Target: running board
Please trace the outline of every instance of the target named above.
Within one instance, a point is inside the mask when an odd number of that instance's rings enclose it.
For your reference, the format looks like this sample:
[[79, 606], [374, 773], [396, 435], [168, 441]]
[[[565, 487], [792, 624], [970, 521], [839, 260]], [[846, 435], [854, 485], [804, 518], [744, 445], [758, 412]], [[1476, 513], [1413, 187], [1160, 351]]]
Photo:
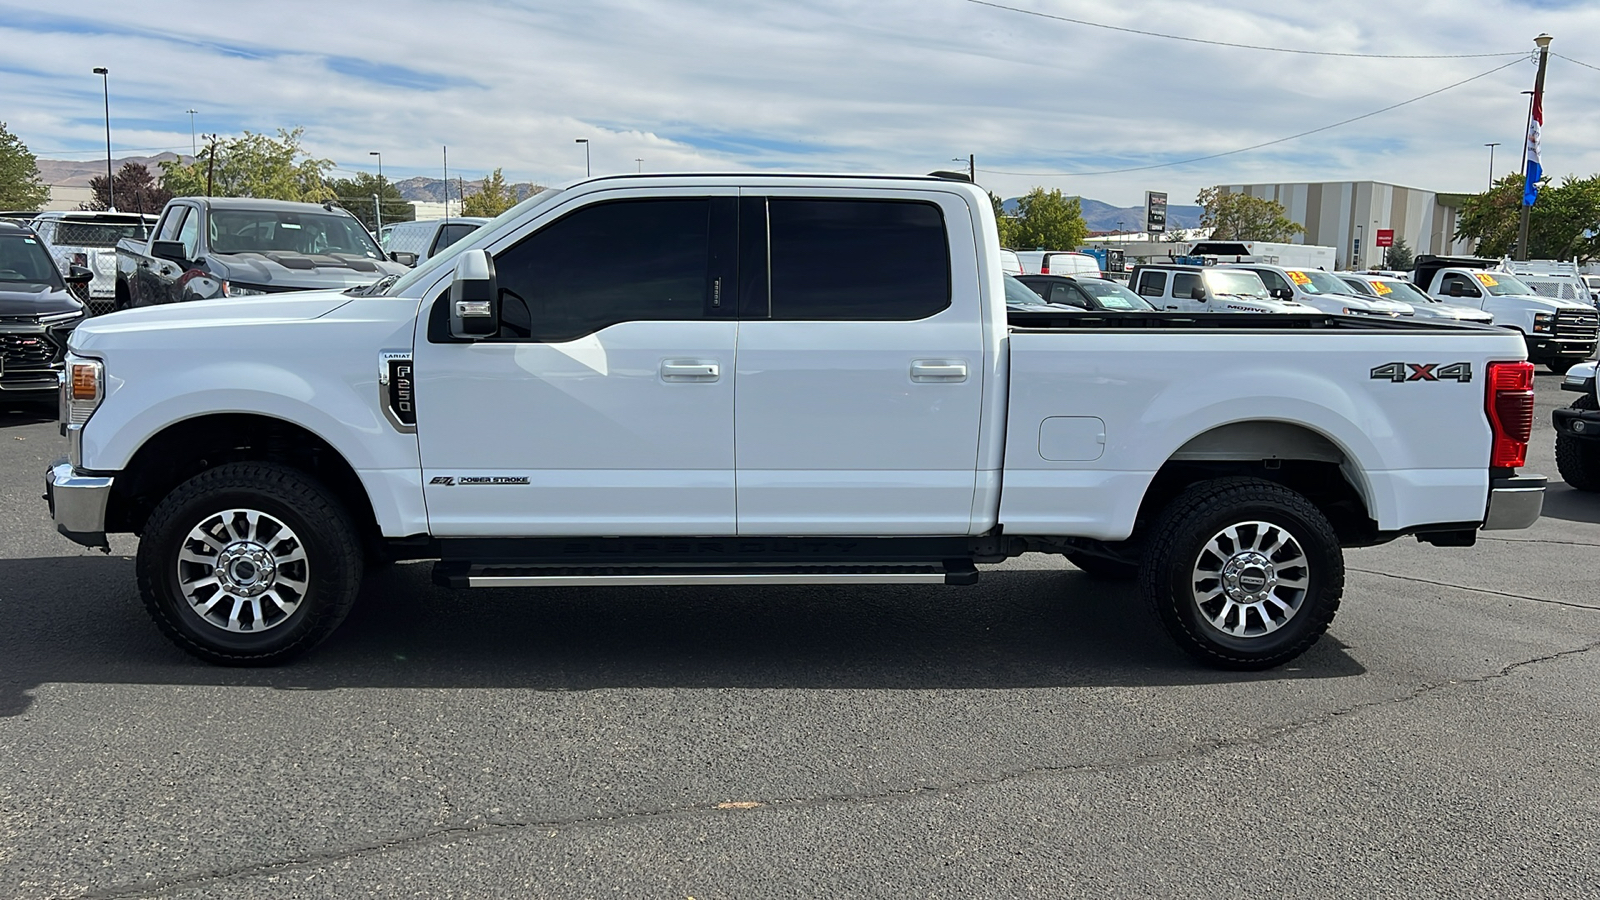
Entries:
[[865, 565], [683, 567], [679, 566], [595, 567], [526, 566], [513, 564], [484, 564], [461, 561], [439, 561], [433, 568], [433, 583], [450, 588], [517, 587], [771, 585], [820, 584], [851, 585], [876, 584], [918, 584], [971, 585], [977, 582], [978, 572], [970, 560], [953, 560], [940, 563]]

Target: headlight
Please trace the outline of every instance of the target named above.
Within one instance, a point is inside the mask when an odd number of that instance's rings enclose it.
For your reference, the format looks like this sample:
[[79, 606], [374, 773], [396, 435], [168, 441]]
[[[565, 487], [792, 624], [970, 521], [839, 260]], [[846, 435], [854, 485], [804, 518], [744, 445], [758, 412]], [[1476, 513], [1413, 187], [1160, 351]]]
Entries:
[[1552, 331], [1554, 318], [1553, 314], [1545, 313], [1537, 313], [1534, 317], [1534, 323], [1533, 328], [1534, 332], [1550, 333]]
[[60, 418], [63, 425], [81, 425], [87, 421], [105, 397], [105, 376], [103, 364], [98, 360], [82, 358], [69, 353], [65, 360], [64, 369], [61, 375]]
[[38, 318], [39, 324], [48, 327], [62, 324], [74, 321], [82, 318], [84, 314], [84, 310], [78, 310], [67, 312], [43, 315]]
[[224, 281], [222, 285], [222, 295], [229, 297], [235, 297], [264, 295], [269, 292], [262, 290], [244, 286], [229, 282]]

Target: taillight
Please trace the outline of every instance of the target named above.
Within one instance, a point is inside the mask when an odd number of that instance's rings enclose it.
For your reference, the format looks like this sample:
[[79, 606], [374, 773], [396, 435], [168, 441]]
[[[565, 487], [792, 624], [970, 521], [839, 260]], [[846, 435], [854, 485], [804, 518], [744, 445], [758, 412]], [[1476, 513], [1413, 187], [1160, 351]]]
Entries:
[[1533, 389], [1534, 367], [1530, 362], [1490, 362], [1487, 367], [1485, 409], [1492, 430], [1493, 442], [1489, 466], [1493, 468], [1515, 468], [1524, 466], [1534, 418], [1534, 396]]
[[1041, 264], [1041, 268], [1039, 274], [1044, 275], [1050, 274], [1049, 264], [1045, 263]]

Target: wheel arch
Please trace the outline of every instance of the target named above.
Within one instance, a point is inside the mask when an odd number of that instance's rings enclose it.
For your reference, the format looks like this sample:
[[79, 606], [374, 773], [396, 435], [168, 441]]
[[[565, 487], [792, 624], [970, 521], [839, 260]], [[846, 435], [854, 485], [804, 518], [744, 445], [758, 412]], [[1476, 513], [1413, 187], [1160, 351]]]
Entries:
[[1251, 476], [1281, 484], [1304, 496], [1330, 520], [1342, 543], [1355, 544], [1372, 539], [1377, 530], [1372, 488], [1356, 455], [1330, 435], [1301, 423], [1265, 419], [1236, 421], [1212, 427], [1188, 439], [1169, 456], [1151, 480], [1142, 499], [1137, 518], [1140, 523], [1153, 521], [1162, 509], [1189, 486], [1210, 479], [1231, 476]]
[[358, 527], [364, 544], [373, 548], [382, 538], [368, 491], [352, 465], [330, 442], [301, 424], [259, 413], [215, 413], [179, 420], [156, 432], [139, 447], [115, 481], [107, 511], [107, 530], [140, 533], [154, 506], [177, 485], [208, 469], [227, 462], [268, 461], [291, 466], [317, 479], [337, 497]]

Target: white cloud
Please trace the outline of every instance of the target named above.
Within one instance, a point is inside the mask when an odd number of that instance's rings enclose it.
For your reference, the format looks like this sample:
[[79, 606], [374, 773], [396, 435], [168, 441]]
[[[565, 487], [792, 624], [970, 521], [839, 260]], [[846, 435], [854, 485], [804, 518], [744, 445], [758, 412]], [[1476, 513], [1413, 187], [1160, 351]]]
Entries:
[[[190, 107], [202, 132], [305, 126], [307, 148], [349, 170], [372, 168], [369, 150], [382, 150], [386, 175], [433, 174], [448, 143], [452, 169], [471, 179], [499, 166], [514, 180], [558, 181], [582, 176], [587, 136], [596, 173], [645, 170], [774, 168], [924, 173], [975, 152], [983, 184], [1010, 197], [1038, 183], [1128, 206], [1155, 188], [1184, 203], [1206, 184], [1248, 181], [1375, 179], [1440, 190], [1474, 190], [1487, 181], [1487, 141], [1500, 141], [1495, 163], [1502, 174], [1517, 166], [1533, 67], [1526, 63], [1382, 116], [1287, 144], [1187, 166], [1101, 177], [1007, 176], [981, 171], [1058, 172], [1112, 169], [1222, 152], [1345, 119], [1486, 71], [1505, 59], [1363, 60], [1281, 54], [1172, 41], [1041, 19], [958, 0], [727, 2], [445, 3], [426, 0], [356, 3], [280, 2], [267, 6], [173, 0], [144, 4], [78, 2], [61, 14], [18, 3], [0, 3], [4, 121], [42, 156], [89, 158], [103, 142], [98, 65], [110, 66], [115, 147], [188, 149]], [[1347, 52], [1431, 54], [1530, 50], [1540, 30], [1557, 36], [1552, 50], [1599, 65], [1582, 37], [1600, 32], [1600, 9], [1501, 2], [1321, 3], [1304, 0], [1237, 0], [1200, 5], [1180, 0], [1010, 0], [1012, 5], [1115, 25], [1223, 41]], [[1549, 171], [1585, 175], [1600, 171], [1599, 72], [1552, 58], [1543, 155]]]

